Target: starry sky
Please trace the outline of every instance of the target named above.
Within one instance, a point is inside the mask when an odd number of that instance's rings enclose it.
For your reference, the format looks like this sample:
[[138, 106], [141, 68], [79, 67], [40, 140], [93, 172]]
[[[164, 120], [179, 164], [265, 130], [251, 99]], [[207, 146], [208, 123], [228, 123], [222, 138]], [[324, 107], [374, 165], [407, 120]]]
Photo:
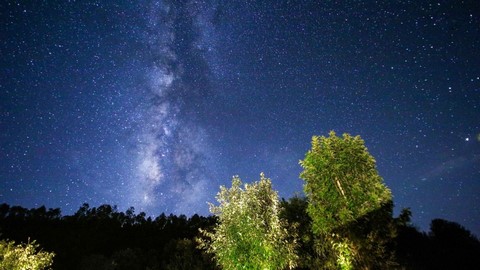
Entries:
[[207, 201], [213, 202], [220, 185], [229, 185], [233, 175], [239, 175], [246, 182], [258, 180], [260, 172], [265, 172], [282, 198], [303, 192], [298, 161], [304, 157], [313, 135], [327, 135], [330, 130], [362, 136], [371, 154], [376, 158], [379, 171], [393, 194], [397, 214], [402, 207], [412, 208], [414, 224], [426, 231], [432, 218], [442, 218], [458, 222], [480, 236], [480, 3], [476, 0], [404, 1], [191, 1], [8, 1], [0, 2], [0, 202], [27, 207], [60, 207], [65, 215], [74, 213], [84, 201], [92, 206], [108, 203], [124, 211], [130, 206], [155, 216], [162, 212], [180, 214], [208, 214]]

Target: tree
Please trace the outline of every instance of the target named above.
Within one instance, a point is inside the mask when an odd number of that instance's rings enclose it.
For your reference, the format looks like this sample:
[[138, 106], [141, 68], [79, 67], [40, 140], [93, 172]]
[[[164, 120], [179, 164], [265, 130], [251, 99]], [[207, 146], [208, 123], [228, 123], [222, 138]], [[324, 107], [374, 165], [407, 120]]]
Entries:
[[210, 269], [211, 263], [211, 258], [203, 258], [202, 253], [196, 247], [195, 241], [187, 238], [181, 239], [173, 239], [166, 244], [164, 248], [164, 252], [163, 257], [165, 258], [162, 264], [161, 269], [170, 270], [195, 270]]
[[[314, 136], [312, 140], [312, 148], [308, 151], [304, 160], [299, 162], [304, 169], [300, 176], [305, 182], [304, 189], [309, 202], [307, 212], [312, 220], [312, 229], [317, 239], [316, 251], [325, 258], [325, 268], [332, 268], [351, 269], [355, 266], [364, 267], [374, 261], [365, 259], [377, 255], [377, 259], [383, 259], [388, 256], [384, 246], [395, 234], [394, 224], [392, 216], [391, 192], [384, 184], [377, 171], [374, 158], [369, 154], [363, 140], [358, 136], [353, 137], [348, 134], [338, 138], [333, 130], [328, 137], [320, 136]], [[375, 240], [381, 242], [375, 244]]]
[[432, 253], [431, 258], [432, 258], [429, 262], [432, 269], [477, 269], [480, 265], [480, 241], [466, 229], [458, 223], [440, 219], [435, 219], [431, 221], [429, 236]]
[[297, 256], [295, 252], [296, 242], [288, 233], [286, 222], [279, 217], [280, 211], [280, 204], [277, 193], [272, 188], [271, 182], [262, 172], [260, 181], [250, 184], [245, 184], [243, 188], [239, 177], [233, 177], [231, 189], [220, 186], [220, 191], [217, 195], [218, 206], [210, 204], [210, 212], [218, 216], [219, 220], [212, 232], [202, 231], [205, 238], [199, 239], [200, 248], [206, 249], [207, 253], [213, 253], [218, 265], [225, 269], [277, 269], [294, 268]]
[[17, 270], [29, 269], [30, 270], [39, 270], [46, 269], [52, 265], [53, 261], [54, 253], [43, 251], [36, 250], [40, 247], [33, 241], [32, 243], [15, 245], [15, 241], [10, 241], [0, 240], [0, 269]]
[[282, 199], [281, 204], [281, 218], [285, 219], [290, 225], [292, 230], [297, 231], [298, 233], [297, 242], [298, 240], [297, 252], [299, 259], [296, 269], [320, 269], [324, 263], [315, 255], [314, 248], [314, 237], [311, 228], [311, 219], [307, 212], [308, 202], [306, 197], [296, 195], [288, 200]]

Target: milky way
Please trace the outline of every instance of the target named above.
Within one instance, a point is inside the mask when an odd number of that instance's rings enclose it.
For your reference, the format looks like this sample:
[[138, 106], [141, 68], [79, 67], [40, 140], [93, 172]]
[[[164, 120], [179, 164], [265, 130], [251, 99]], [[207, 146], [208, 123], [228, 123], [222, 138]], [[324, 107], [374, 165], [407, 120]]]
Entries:
[[[138, 149], [138, 158], [136, 166], [138, 170], [138, 178], [133, 185], [135, 191], [132, 198], [136, 205], [156, 209], [160, 206], [169, 211], [191, 214], [195, 212], [196, 206], [205, 204], [213, 189], [208, 190], [215, 182], [208, 166], [208, 161], [212, 160], [208, 135], [203, 127], [197, 123], [197, 116], [185, 114], [184, 109], [189, 99], [209, 89], [198, 89], [199, 85], [190, 85], [185, 82], [186, 72], [191, 72], [188, 67], [197, 65], [203, 61], [202, 53], [195, 45], [196, 39], [194, 35], [201, 30], [193, 22], [199, 15], [194, 14], [201, 12], [200, 7], [195, 4], [177, 7], [168, 4], [156, 3], [151, 8], [148, 19], [148, 33], [146, 37], [147, 46], [154, 58], [146, 76], [146, 86], [150, 91], [149, 99], [150, 104], [142, 114], [146, 119], [142, 124], [141, 129], [136, 140]], [[209, 72], [207, 70], [195, 70], [201, 73]], [[196, 77], [208, 76], [208, 74], [200, 74]]]
[[30, 207], [61, 207], [64, 214], [74, 213], [83, 202], [96, 206], [106, 203], [117, 205], [121, 211], [131, 206], [152, 216], [163, 212], [181, 214], [208, 214], [207, 201], [213, 202], [220, 185], [228, 185], [233, 175], [239, 175], [246, 182], [257, 180], [261, 171], [272, 179], [274, 187], [285, 199], [302, 191], [298, 161], [303, 158], [313, 135], [326, 135], [331, 130], [361, 135], [377, 163], [380, 174], [392, 191], [397, 214], [402, 207], [411, 207], [414, 223], [426, 230], [431, 219], [444, 218], [458, 222], [479, 234], [480, 222], [480, 71], [480, 9], [477, 1], [343, 1], [339, 3], [328, 1], [183, 1], [87, 1], [18, 3], [11, 1], [0, 2], [1, 20], [0, 65], [3, 71], [0, 83], [0, 201]]

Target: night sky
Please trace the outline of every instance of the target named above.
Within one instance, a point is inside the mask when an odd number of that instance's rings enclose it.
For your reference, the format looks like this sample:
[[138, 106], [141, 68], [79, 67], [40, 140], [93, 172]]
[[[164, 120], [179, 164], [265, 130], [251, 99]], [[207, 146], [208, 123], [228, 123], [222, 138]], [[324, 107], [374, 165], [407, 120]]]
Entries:
[[415, 225], [426, 231], [432, 218], [442, 218], [458, 222], [480, 236], [480, 4], [479, 0], [423, 1], [128, 1], [7, 1], [0, 2], [0, 202], [27, 207], [60, 207], [65, 215], [73, 213], [85, 202], [93, 206], [113, 204], [123, 211], [130, 206], [154, 216], [163, 213], [208, 215], [207, 201], [214, 202], [220, 185], [229, 185], [233, 175], [239, 175], [246, 182], [258, 180], [260, 172], [265, 172], [282, 198], [303, 192], [298, 161], [304, 157], [313, 135], [327, 135], [330, 130], [361, 136], [377, 162], [379, 172], [392, 192], [397, 214], [402, 207], [411, 207]]

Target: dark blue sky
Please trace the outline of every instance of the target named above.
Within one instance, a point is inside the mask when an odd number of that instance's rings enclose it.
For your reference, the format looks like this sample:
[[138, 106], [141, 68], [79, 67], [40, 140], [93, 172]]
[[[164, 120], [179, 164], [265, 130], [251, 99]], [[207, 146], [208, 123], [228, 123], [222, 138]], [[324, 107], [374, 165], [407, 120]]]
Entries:
[[60, 207], [65, 214], [73, 213], [84, 201], [94, 206], [105, 203], [118, 205], [121, 211], [130, 206], [154, 216], [163, 212], [208, 214], [207, 201], [213, 202], [220, 185], [229, 185], [232, 175], [240, 175], [245, 182], [258, 180], [260, 172], [265, 172], [281, 195], [287, 198], [302, 191], [298, 161], [304, 157], [313, 135], [326, 135], [330, 130], [362, 136], [377, 162], [380, 173], [392, 191], [397, 209], [412, 207], [414, 223], [426, 230], [431, 219], [442, 218], [455, 221], [480, 235], [480, 4], [476, 1], [305, 1], [276, 1], [24, 1], [1, 1], [0, 6], [0, 56], [0, 201], [30, 207]]

